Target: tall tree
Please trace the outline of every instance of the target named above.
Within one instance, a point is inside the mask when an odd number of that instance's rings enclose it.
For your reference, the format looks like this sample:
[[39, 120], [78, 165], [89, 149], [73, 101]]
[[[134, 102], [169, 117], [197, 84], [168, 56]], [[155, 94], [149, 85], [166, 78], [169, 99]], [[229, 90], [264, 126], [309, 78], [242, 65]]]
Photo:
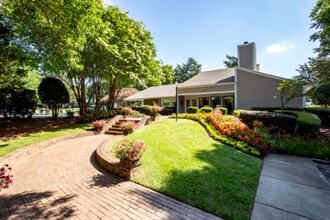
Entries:
[[175, 80], [179, 83], [181, 83], [189, 79], [198, 74], [201, 70], [202, 65], [200, 64], [194, 59], [190, 57], [189, 57], [186, 63], [184, 63], [181, 65], [177, 65], [175, 69]]
[[234, 56], [226, 55], [226, 59], [228, 60], [223, 61], [224, 64], [226, 68], [231, 68], [237, 66], [238, 66], [238, 58]]
[[166, 65], [162, 65], [161, 67], [163, 76], [162, 83], [163, 85], [172, 84], [174, 83], [175, 72], [172, 66], [167, 64]]
[[44, 79], [43, 79], [39, 86], [38, 91], [39, 97], [42, 102], [43, 103], [47, 105], [52, 111], [52, 118], [57, 119], [59, 113], [59, 109], [62, 104], [64, 104], [69, 103], [70, 99], [69, 98], [69, 94], [67, 89], [61, 80], [54, 78], [48, 77]]
[[97, 29], [102, 28], [101, 12], [103, 8], [101, 0], [74, 0], [68, 1], [62, 0], [56, 1], [48, 0], [34, 1], [12, 0], [3, 0], [2, 8], [5, 8], [7, 17], [15, 22], [17, 26], [21, 36], [32, 47], [37, 50], [40, 58], [43, 70], [62, 78], [74, 92], [79, 106], [81, 115], [86, 114], [86, 81], [88, 77], [88, 67], [83, 60], [90, 55], [86, 46], [87, 38], [90, 37], [96, 38]]
[[156, 54], [155, 46], [152, 42], [152, 38], [150, 32], [146, 30], [146, 29], [142, 23], [128, 17], [127, 13], [122, 12], [118, 7], [108, 7], [103, 16], [103, 20], [107, 26], [113, 30], [113, 35], [108, 38], [107, 42], [108, 48], [111, 52], [110, 56], [105, 57], [107, 64], [105, 68], [107, 75], [106, 79], [109, 83], [109, 95], [108, 108], [109, 110], [113, 108], [115, 101], [122, 88], [128, 87], [130, 85], [138, 84], [143, 86], [149, 84], [161, 84], [161, 75], [158, 74], [161, 70], [159, 61], [155, 60]]

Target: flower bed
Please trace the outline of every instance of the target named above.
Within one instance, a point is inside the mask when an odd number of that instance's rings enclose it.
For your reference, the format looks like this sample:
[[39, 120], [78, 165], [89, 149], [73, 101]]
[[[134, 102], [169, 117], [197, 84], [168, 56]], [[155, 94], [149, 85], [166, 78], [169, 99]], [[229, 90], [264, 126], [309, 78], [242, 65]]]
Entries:
[[142, 142], [131, 140], [123, 139], [119, 144], [115, 146], [114, 151], [116, 157], [122, 160], [138, 160], [142, 157], [142, 153], [146, 150], [146, 145]]
[[93, 126], [94, 126], [97, 131], [101, 131], [107, 124], [107, 122], [103, 120], [96, 120], [91, 123], [92, 125]]
[[123, 122], [120, 124], [120, 128], [122, 128], [125, 135], [126, 133], [126, 135], [129, 134], [133, 133], [133, 132], [136, 126], [136, 123], [132, 121], [126, 121], [128, 122]]
[[[205, 116], [205, 121], [213, 125], [215, 129], [217, 129], [221, 134], [231, 138], [238, 141], [243, 142], [247, 144], [251, 147], [257, 150], [263, 155], [267, 154], [269, 150], [269, 146], [267, 145], [266, 141], [261, 138], [259, 133], [251, 129], [245, 124], [241, 122], [238, 118], [234, 117], [225, 117], [218, 113], [213, 112]], [[255, 151], [249, 151], [254, 154]]]
[[8, 188], [11, 183], [12, 185], [12, 178], [13, 176], [8, 174], [8, 173], [11, 169], [7, 163], [6, 165], [5, 165], [1, 168], [0, 169], [0, 192], [2, 188], [3, 189]]

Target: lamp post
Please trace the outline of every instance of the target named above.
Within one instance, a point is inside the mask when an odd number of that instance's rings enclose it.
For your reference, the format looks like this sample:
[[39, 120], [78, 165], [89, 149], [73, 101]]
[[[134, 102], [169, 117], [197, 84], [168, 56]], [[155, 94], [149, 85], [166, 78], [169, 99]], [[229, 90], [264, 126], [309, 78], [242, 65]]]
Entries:
[[174, 86], [176, 90], [176, 97], [175, 95], [176, 99], [176, 121], [178, 121], [178, 113], [179, 104], [178, 100], [179, 102], [178, 97], [178, 87], [179, 85], [176, 81], [174, 85]]

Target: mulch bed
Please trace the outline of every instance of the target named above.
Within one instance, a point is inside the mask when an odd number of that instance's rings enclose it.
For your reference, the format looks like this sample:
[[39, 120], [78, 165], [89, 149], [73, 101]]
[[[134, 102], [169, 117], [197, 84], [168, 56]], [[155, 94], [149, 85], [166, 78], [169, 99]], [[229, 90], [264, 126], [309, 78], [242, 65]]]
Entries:
[[59, 128], [63, 128], [77, 123], [76, 119], [72, 118], [60, 118], [56, 120], [55, 120], [48, 118], [28, 119], [16, 118], [14, 119], [0, 119], [0, 141], [7, 141], [11, 139], [17, 138], [40, 132]]

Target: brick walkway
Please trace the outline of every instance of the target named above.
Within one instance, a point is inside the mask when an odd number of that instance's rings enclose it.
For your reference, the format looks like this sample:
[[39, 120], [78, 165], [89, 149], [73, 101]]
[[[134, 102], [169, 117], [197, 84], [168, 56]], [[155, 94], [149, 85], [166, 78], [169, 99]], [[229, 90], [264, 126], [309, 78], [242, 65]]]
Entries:
[[27, 155], [18, 150], [19, 157], [13, 153], [8, 157], [0, 158], [0, 165], [9, 161], [13, 169], [14, 183], [9, 189], [0, 192], [0, 219], [61, 219], [65, 218], [76, 219], [220, 219], [214, 216], [175, 200], [137, 184], [120, 179], [106, 172], [96, 164], [94, 152], [97, 146], [107, 139], [116, 137], [106, 135], [96, 135], [63, 141], [46, 147], [33, 150], [26, 148]]

